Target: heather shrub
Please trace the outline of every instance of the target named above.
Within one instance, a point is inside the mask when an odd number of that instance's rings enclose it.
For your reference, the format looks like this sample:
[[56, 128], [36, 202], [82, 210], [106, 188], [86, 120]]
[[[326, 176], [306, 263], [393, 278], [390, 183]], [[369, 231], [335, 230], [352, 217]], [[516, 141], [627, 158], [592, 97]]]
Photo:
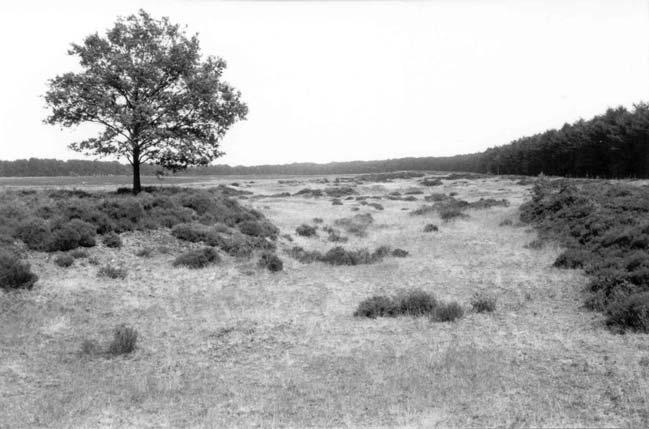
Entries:
[[476, 293], [472, 299], [471, 304], [473, 311], [477, 313], [491, 312], [495, 311], [496, 307], [497, 300], [494, 296], [484, 293]]
[[384, 317], [393, 317], [397, 315], [399, 310], [397, 305], [392, 298], [385, 296], [375, 296], [361, 301], [353, 315], [356, 317], [365, 317], [369, 318]]
[[184, 223], [176, 225], [172, 228], [171, 234], [178, 239], [190, 242], [197, 242], [204, 241], [208, 240], [209, 234], [209, 228], [204, 225], [200, 224], [188, 223]]
[[395, 301], [399, 314], [415, 316], [421, 316], [431, 314], [437, 306], [437, 301], [433, 295], [420, 289], [415, 289], [413, 290], [405, 291], [399, 294], [395, 297]]
[[583, 268], [584, 266], [590, 258], [590, 256], [588, 252], [584, 250], [580, 249], [571, 248], [566, 250], [558, 256], [553, 265], [554, 266], [560, 268], [566, 268], [570, 269]]
[[69, 224], [64, 224], [53, 232], [53, 236], [49, 243], [48, 250], [51, 251], [67, 251], [79, 247], [81, 238], [80, 233]]
[[340, 199], [336, 198], [335, 198], [330, 201], [332, 201], [332, 205], [343, 205], [343, 203]]
[[135, 256], [147, 258], [152, 256], [154, 250], [150, 247], [144, 247], [139, 249], [135, 252]]
[[510, 219], [505, 219], [499, 223], [499, 226], [503, 227], [504, 226], [509, 226], [513, 225], [513, 221]]
[[200, 249], [189, 251], [178, 256], [173, 262], [173, 266], [182, 266], [194, 269], [202, 268], [215, 263], [220, 262], [220, 257], [213, 247], [205, 247]]
[[441, 219], [445, 221], [449, 221], [458, 218], [465, 218], [469, 216], [465, 214], [458, 208], [444, 208], [439, 210], [439, 215]]
[[449, 303], [439, 303], [434, 312], [432, 320], [440, 322], [452, 322], [460, 318], [464, 315], [464, 311], [462, 307], [456, 302], [451, 302]]
[[5, 249], [0, 248], [0, 289], [31, 289], [38, 279], [38, 276], [31, 272], [30, 264], [20, 259], [16, 254]]
[[106, 234], [105, 234], [102, 241], [105, 246], [111, 248], [121, 248], [122, 246], [122, 241], [118, 233], [110, 232]]
[[320, 224], [324, 222], [322, 218], [316, 217], [312, 219], [313, 223]]
[[345, 186], [341, 186], [337, 187], [324, 188], [324, 193], [328, 196], [338, 198], [355, 194], [357, 193], [353, 187]]
[[309, 263], [321, 260], [323, 256], [321, 252], [315, 251], [308, 251], [299, 246], [295, 246], [286, 252], [294, 259], [295, 259], [302, 263]]
[[401, 258], [406, 257], [409, 255], [409, 252], [403, 249], [398, 248], [393, 250], [392, 250], [391, 254], [393, 257], [397, 257]]
[[120, 279], [125, 279], [127, 276], [127, 272], [126, 268], [122, 267], [116, 267], [109, 264], [100, 268], [97, 273], [97, 276], [101, 278]]
[[640, 332], [649, 333], [649, 292], [643, 292], [630, 295], [617, 302], [613, 302], [607, 309], [607, 325], [621, 329], [629, 329]]
[[423, 232], [437, 232], [439, 229], [437, 225], [433, 224], [428, 224], [424, 226]]
[[303, 225], [298, 226], [295, 231], [299, 236], [308, 237], [314, 236], [317, 235], [316, 228], [312, 226], [305, 224], [301, 224]]
[[29, 249], [41, 251], [48, 250], [52, 239], [52, 234], [46, 221], [38, 218], [29, 218], [19, 224], [15, 231], [14, 236], [23, 241]]
[[244, 221], [238, 224], [239, 230], [244, 234], [253, 236], [258, 237], [267, 237], [275, 239], [279, 232], [278, 228], [270, 223], [265, 221], [253, 220], [247, 220], [249, 221]]
[[436, 179], [425, 179], [420, 181], [419, 183], [423, 186], [429, 186], [429, 187], [442, 185], [444, 183], [438, 178], [434, 178]]
[[69, 228], [78, 232], [80, 237], [79, 240], [79, 246], [84, 247], [92, 247], [96, 245], [96, 227], [89, 223], [76, 218], [69, 221], [65, 226]]
[[378, 210], [384, 210], [384, 208], [381, 204], [372, 202], [374, 203], [368, 203], [367, 205], [374, 208]]
[[66, 268], [71, 266], [74, 262], [75, 258], [72, 256], [68, 254], [59, 254], [61, 255], [57, 255], [54, 259], [54, 263], [60, 267], [62, 267]]
[[277, 272], [283, 270], [283, 262], [276, 254], [268, 252], [264, 252], [261, 256], [258, 265], [267, 269], [272, 272]]
[[114, 329], [114, 337], [108, 348], [108, 352], [112, 355], [117, 356], [115, 355], [130, 354], [135, 350], [138, 337], [138, 332], [133, 328], [126, 325], [120, 325]]

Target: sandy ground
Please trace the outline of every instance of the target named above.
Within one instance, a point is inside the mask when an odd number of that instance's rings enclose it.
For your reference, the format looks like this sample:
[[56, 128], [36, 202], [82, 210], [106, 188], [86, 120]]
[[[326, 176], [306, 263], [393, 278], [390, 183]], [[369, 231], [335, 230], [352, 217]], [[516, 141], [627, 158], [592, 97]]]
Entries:
[[[649, 423], [649, 343], [645, 334], [614, 335], [604, 328], [602, 315], [583, 309], [581, 292], [587, 280], [577, 271], [558, 270], [550, 266], [561, 250], [551, 245], [536, 250], [524, 248], [536, 235], [529, 227], [518, 224], [518, 205], [528, 197], [527, 189], [508, 179], [447, 182], [433, 192], [458, 192], [458, 197], [472, 201], [481, 197], [508, 198], [512, 206], [470, 212], [467, 219], [444, 223], [434, 214], [413, 217], [407, 213], [423, 203], [382, 200], [383, 212], [345, 199], [343, 206], [332, 206], [329, 198], [256, 198], [242, 201], [263, 211], [283, 232], [294, 236], [294, 242], [281, 241], [278, 252], [285, 264], [284, 272], [273, 274], [256, 267], [256, 261], [225, 257], [221, 264], [200, 270], [173, 268], [170, 263], [183, 246], [165, 232], [123, 234], [123, 249], [92, 248], [89, 252], [102, 263], [123, 264], [130, 273], [125, 280], [97, 279], [97, 266], [80, 260], [71, 269], [58, 268], [47, 254], [33, 253], [29, 259], [40, 279], [33, 291], [0, 294], [0, 427], [429, 427], [647, 427]], [[322, 250], [332, 247], [322, 232], [318, 238], [297, 237], [294, 228], [319, 216], [327, 226], [339, 218], [368, 211], [376, 218], [365, 239], [352, 237], [345, 247], [371, 249], [384, 244], [409, 250], [408, 258], [388, 258], [375, 265], [344, 267], [298, 263], [282, 251], [293, 245]], [[454, 323], [434, 323], [425, 318], [356, 319], [351, 315], [360, 301], [374, 294], [392, 294], [407, 288], [421, 288], [444, 300], [456, 300], [468, 309], [474, 292], [487, 291], [498, 297], [498, 309], [492, 314], [469, 313]], [[79, 348], [86, 338], [109, 343], [115, 325], [129, 323], [141, 333], [138, 348], [132, 355], [114, 358], [82, 355]], [[324, 186], [301, 178], [302, 184], [279, 184], [276, 179], [259, 179], [247, 189], [263, 195]], [[417, 181], [398, 180], [392, 183], [358, 185], [361, 195], [381, 195], [415, 186]], [[133, 256], [141, 246], [165, 246], [148, 259]], [[426, 234], [421, 231], [426, 223], [438, 223], [440, 232]], [[503, 219], [513, 219], [513, 226], [498, 226]]]

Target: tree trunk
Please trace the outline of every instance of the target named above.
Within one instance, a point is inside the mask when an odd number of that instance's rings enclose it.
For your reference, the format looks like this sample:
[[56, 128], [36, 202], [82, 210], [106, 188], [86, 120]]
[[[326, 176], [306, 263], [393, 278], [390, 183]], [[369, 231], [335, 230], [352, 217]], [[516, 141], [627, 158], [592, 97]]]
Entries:
[[133, 194], [137, 194], [141, 192], [140, 170], [140, 163], [139, 159], [133, 161], [132, 165], [133, 171]]

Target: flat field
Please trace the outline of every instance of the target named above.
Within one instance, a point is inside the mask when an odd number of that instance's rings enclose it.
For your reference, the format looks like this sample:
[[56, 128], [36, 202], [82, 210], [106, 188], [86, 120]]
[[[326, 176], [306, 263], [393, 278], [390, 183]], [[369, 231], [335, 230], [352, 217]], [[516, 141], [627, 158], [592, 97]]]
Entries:
[[[276, 178], [239, 178], [243, 188], [255, 194], [240, 201], [258, 209], [294, 240], [280, 239], [277, 252], [284, 262], [284, 270], [275, 274], [258, 267], [255, 259], [224, 257], [220, 264], [197, 270], [173, 267], [171, 262], [184, 245], [165, 231], [124, 233], [121, 250], [98, 246], [88, 250], [100, 263], [120, 263], [129, 270], [126, 280], [98, 279], [96, 266], [80, 260], [68, 269], [55, 266], [51, 253], [29, 252], [29, 261], [40, 279], [33, 290], [0, 294], [0, 427], [10, 427], [571, 427], [647, 427], [649, 423], [649, 343], [645, 334], [613, 334], [603, 326], [603, 315], [583, 309], [582, 291], [587, 281], [580, 271], [555, 269], [551, 265], [561, 250], [550, 243], [540, 248], [525, 247], [537, 237], [534, 230], [518, 221], [518, 206], [529, 197], [528, 188], [506, 178], [444, 180], [442, 185], [426, 188], [413, 179], [354, 185], [358, 194], [373, 197], [385, 210], [342, 198], [342, 205], [332, 205], [331, 197], [269, 196], [328, 186], [311, 176], [280, 183]], [[410, 256], [357, 266], [332, 266], [319, 262], [302, 264], [285, 253], [292, 246], [324, 251], [334, 246], [320, 228], [340, 218], [370, 212], [375, 220], [364, 237], [349, 236], [346, 249], [373, 248], [384, 245], [407, 250]], [[426, 317], [360, 318], [352, 316], [360, 301], [374, 295], [390, 295], [414, 287], [434, 294], [439, 300], [459, 302], [466, 310], [465, 317], [450, 323], [433, 322]], [[468, 217], [443, 222], [436, 213], [410, 215], [430, 192], [457, 193], [456, 198], [473, 201], [483, 198], [508, 199], [510, 206], [467, 211]], [[114, 326], [124, 323], [134, 326], [140, 335], [136, 352], [117, 358], [81, 354], [83, 340], [110, 341]], [[494, 313], [472, 313], [470, 302], [476, 292], [488, 292], [498, 299]], [[318, 237], [300, 237], [294, 233], [297, 225], [313, 224], [313, 218], [322, 218]], [[389, 193], [415, 187], [425, 192], [412, 201], [386, 199]], [[144, 245], [157, 249], [149, 259], [134, 256]], [[12, 186], [49, 186], [50, 182], [16, 182]], [[229, 178], [211, 182], [201, 177], [200, 187], [233, 181]], [[425, 224], [435, 223], [440, 231], [423, 233]], [[85, 185], [91, 188], [114, 185], [100, 181]], [[84, 187], [79, 181], [58, 185]]]

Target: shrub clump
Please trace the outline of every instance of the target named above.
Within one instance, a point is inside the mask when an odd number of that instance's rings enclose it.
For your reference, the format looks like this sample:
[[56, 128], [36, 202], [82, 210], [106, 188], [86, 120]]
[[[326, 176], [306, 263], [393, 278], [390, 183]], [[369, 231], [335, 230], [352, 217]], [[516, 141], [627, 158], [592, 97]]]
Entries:
[[241, 222], [237, 225], [241, 233], [252, 236], [257, 237], [269, 237], [275, 239], [279, 232], [278, 228], [270, 223], [265, 221], [253, 220], [249, 220]]
[[173, 266], [182, 266], [193, 269], [202, 268], [214, 263], [220, 262], [220, 258], [214, 247], [205, 247], [200, 249], [189, 251], [178, 256], [173, 262]]
[[100, 268], [97, 273], [97, 277], [106, 277], [112, 279], [125, 279], [128, 273], [127, 269], [123, 267], [116, 267], [109, 264]]
[[75, 260], [75, 258], [69, 254], [60, 254], [54, 258], [54, 262], [57, 266], [65, 268], [72, 266]]
[[305, 224], [301, 224], [303, 225], [298, 226], [295, 231], [300, 236], [307, 237], [311, 237], [317, 235], [316, 227], [309, 225]]
[[361, 301], [353, 315], [356, 317], [365, 317], [369, 318], [384, 317], [394, 317], [398, 315], [399, 308], [397, 306], [395, 302], [391, 297], [385, 296], [375, 296]]
[[0, 289], [31, 289], [38, 279], [37, 275], [31, 272], [30, 264], [22, 260], [14, 253], [4, 249], [0, 249]]
[[392, 250], [391, 254], [393, 257], [397, 257], [401, 258], [409, 256], [409, 252], [403, 249], [397, 248], [393, 250]]
[[29, 249], [40, 251], [48, 250], [52, 239], [52, 233], [46, 221], [38, 218], [30, 218], [20, 223], [17, 227], [14, 233], [15, 237], [23, 241]]
[[497, 300], [494, 296], [484, 293], [477, 293], [472, 299], [471, 304], [473, 311], [477, 313], [491, 312], [495, 311], [496, 307]]
[[429, 233], [427, 232], [437, 232], [439, 229], [437, 225], [433, 224], [426, 224], [423, 230], [423, 232]]
[[621, 329], [630, 329], [636, 331], [645, 333], [649, 332], [649, 292], [644, 292], [631, 295], [620, 301], [612, 303], [607, 310], [608, 315], [606, 322], [609, 326]]
[[135, 350], [138, 337], [138, 332], [133, 328], [126, 325], [121, 325], [116, 327], [113, 334], [114, 335], [113, 339], [108, 348], [108, 352], [114, 356], [132, 353]]
[[79, 247], [81, 239], [81, 235], [78, 231], [68, 224], [67, 223], [54, 231], [53, 235], [48, 247], [49, 251], [67, 251]]
[[588, 252], [582, 249], [570, 248], [561, 253], [557, 258], [553, 264], [554, 267], [561, 268], [574, 269], [579, 268], [583, 268], [586, 263], [590, 258], [590, 256]]
[[431, 294], [420, 289], [415, 289], [399, 294], [395, 299], [399, 314], [415, 316], [422, 316], [432, 314], [438, 304], [436, 298]]
[[261, 256], [258, 264], [259, 266], [267, 269], [272, 272], [277, 272], [283, 270], [283, 262], [276, 254], [269, 252], [264, 252]]
[[440, 303], [436, 308], [432, 318], [434, 321], [443, 322], [452, 322], [460, 318], [464, 315], [464, 311], [462, 307], [456, 302], [452, 302], [448, 303]]
[[113, 248], [121, 248], [122, 246], [122, 241], [118, 233], [111, 232], [103, 236], [103, 243], [106, 247]]

